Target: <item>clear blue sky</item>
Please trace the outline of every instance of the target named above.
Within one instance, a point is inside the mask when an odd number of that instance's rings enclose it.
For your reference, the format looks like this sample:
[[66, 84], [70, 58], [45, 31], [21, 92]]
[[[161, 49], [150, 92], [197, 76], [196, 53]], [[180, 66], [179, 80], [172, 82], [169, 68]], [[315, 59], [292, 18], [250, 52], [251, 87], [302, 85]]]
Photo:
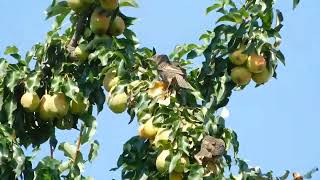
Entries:
[[[292, 12], [292, 1], [278, 1], [279, 8], [283, 10], [285, 19], [283, 31], [283, 40], [282, 49], [287, 59], [287, 67], [278, 67], [278, 80], [273, 80], [266, 85], [258, 88], [248, 87], [243, 91], [234, 93], [228, 106], [231, 112], [231, 116], [227, 121], [227, 126], [233, 128], [238, 134], [240, 142], [240, 155], [251, 162], [249, 164], [261, 166], [265, 171], [271, 169], [279, 174], [287, 169], [304, 172], [320, 164], [320, 111], [319, 107], [320, 72], [319, 47], [320, 37], [319, 32], [320, 26], [318, 22], [320, 1], [313, 1], [303, 0], [296, 10]], [[199, 35], [207, 29], [212, 29], [215, 15], [205, 16], [205, 8], [213, 1], [205, 0], [200, 1], [182, 0], [165, 0], [159, 1], [139, 1], [140, 8], [127, 10], [127, 14], [140, 18], [134, 27], [142, 46], [155, 47], [160, 53], [170, 53], [176, 44], [198, 42]], [[35, 43], [43, 40], [46, 33], [51, 28], [51, 22], [45, 21], [44, 11], [51, 0], [0, 0], [0, 15], [1, 19], [0, 32], [0, 51], [1, 55], [7, 45], [15, 44], [24, 52]], [[85, 170], [88, 175], [93, 175], [97, 180], [106, 179], [120, 179], [119, 172], [108, 172], [110, 168], [115, 167], [117, 158], [122, 151], [122, 144], [130, 137], [137, 133], [137, 127], [135, 123], [127, 125], [129, 117], [125, 114], [119, 116], [111, 113], [107, 107], [98, 117], [99, 128], [96, 137], [101, 143], [100, 155], [97, 160]], [[41, 155], [47, 154], [49, 149], [45, 146]], [[316, 173], [314, 179], [320, 179], [320, 173]]]

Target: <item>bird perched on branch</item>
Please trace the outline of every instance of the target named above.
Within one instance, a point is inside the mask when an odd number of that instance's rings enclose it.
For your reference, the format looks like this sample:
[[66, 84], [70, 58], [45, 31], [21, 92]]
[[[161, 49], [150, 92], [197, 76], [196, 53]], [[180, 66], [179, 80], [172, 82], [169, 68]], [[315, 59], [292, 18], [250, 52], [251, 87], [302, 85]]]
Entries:
[[163, 81], [168, 84], [168, 87], [173, 84], [177, 84], [180, 87], [186, 89], [191, 89], [192, 91], [193, 87], [187, 82], [186, 77], [186, 70], [171, 62], [170, 61], [167, 55], [156, 55], [155, 54], [154, 59], [157, 64], [157, 69]]
[[201, 165], [206, 162], [212, 161], [213, 162], [214, 162], [220, 158], [225, 152], [225, 148], [226, 148], [225, 142], [221, 139], [219, 139], [208, 135], [204, 137], [201, 144], [201, 148], [199, 152], [194, 156], [198, 163]]

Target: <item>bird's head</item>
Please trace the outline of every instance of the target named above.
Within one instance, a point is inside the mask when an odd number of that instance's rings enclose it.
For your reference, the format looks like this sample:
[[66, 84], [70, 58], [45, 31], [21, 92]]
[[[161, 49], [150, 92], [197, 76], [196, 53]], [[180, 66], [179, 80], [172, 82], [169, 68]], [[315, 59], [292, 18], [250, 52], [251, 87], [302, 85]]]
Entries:
[[159, 64], [169, 62], [169, 59], [167, 55], [155, 55], [153, 59], [154, 59], [155, 62], [159, 65]]

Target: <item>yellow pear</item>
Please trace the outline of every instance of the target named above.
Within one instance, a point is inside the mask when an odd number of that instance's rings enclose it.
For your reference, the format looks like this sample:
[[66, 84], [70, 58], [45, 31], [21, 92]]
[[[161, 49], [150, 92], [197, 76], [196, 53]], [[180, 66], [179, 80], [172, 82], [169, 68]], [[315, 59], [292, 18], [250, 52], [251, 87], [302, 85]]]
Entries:
[[164, 172], [168, 170], [169, 166], [169, 161], [168, 159], [170, 155], [170, 151], [168, 150], [163, 150], [158, 156], [156, 160], [156, 167], [159, 172]]
[[232, 81], [236, 83], [236, 84], [242, 86], [240, 85], [245, 85], [249, 83], [251, 79], [251, 74], [249, 70], [244, 67], [239, 67], [241, 66], [237, 67], [236, 67], [231, 70], [231, 77]]
[[28, 111], [33, 112], [37, 111], [38, 108], [40, 104], [40, 99], [38, 95], [34, 92], [28, 92], [26, 93], [22, 96], [20, 101], [22, 106]]
[[51, 107], [53, 103], [53, 99], [51, 95], [47, 94], [45, 95], [43, 95], [40, 101], [40, 106], [39, 111], [40, 119], [45, 120], [43, 121], [48, 121], [54, 119], [55, 115], [53, 111], [52, 113]]
[[266, 61], [264, 57], [256, 54], [252, 54], [254, 55], [250, 55], [247, 62], [247, 67], [250, 72], [255, 73], [259, 73], [263, 72], [266, 68]]
[[157, 133], [158, 129], [158, 128], [153, 125], [153, 121], [154, 120], [150, 119], [144, 124], [140, 125], [139, 130], [139, 136], [146, 139], [153, 139]]
[[116, 16], [112, 23], [111, 24], [108, 30], [108, 33], [112, 36], [119, 36], [119, 35], [123, 34], [123, 33], [125, 29], [125, 23], [123, 19], [119, 16]]
[[127, 94], [123, 92], [123, 93], [116, 94], [112, 96], [111, 97], [109, 100], [108, 104], [111, 111], [115, 113], [121, 113], [125, 111], [127, 107], [127, 102], [128, 98]]
[[252, 80], [258, 84], [263, 84], [269, 81], [269, 80], [272, 76], [273, 75], [272, 72], [270, 72], [267, 68], [262, 72], [260, 73], [252, 74]]
[[107, 31], [109, 27], [110, 21], [111, 18], [106, 16], [103, 11], [100, 10], [102, 9], [96, 9], [92, 14], [90, 20], [90, 27], [91, 31], [95, 34], [105, 34]]
[[56, 117], [61, 118], [65, 116], [68, 112], [69, 106], [69, 104], [66, 99], [65, 95], [61, 92], [58, 93], [53, 95], [52, 98], [52, 103], [50, 107], [52, 112], [54, 113]]
[[87, 102], [82, 98], [78, 98], [77, 101], [73, 100], [70, 103], [70, 111], [72, 114], [79, 115], [85, 112], [86, 112], [87, 106]]

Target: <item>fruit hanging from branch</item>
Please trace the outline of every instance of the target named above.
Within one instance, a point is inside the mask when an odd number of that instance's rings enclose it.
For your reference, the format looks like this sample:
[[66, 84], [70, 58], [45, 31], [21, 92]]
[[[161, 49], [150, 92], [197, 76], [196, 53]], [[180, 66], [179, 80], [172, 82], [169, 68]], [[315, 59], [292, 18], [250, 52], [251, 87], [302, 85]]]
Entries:
[[236, 67], [231, 70], [231, 77], [232, 81], [236, 83], [236, 84], [240, 86], [247, 85], [251, 80], [252, 75], [250, 71], [245, 67], [239, 66], [240, 67]]
[[96, 8], [92, 14], [90, 20], [90, 28], [93, 33], [100, 35], [105, 34], [107, 31], [108, 30], [111, 19], [111, 17], [109, 16], [107, 17], [104, 11], [100, 8]]
[[112, 36], [118, 36], [122, 34], [123, 34], [124, 31], [126, 27], [125, 28], [125, 23], [123, 19], [119, 16], [116, 16], [112, 22], [108, 30], [108, 33]]
[[260, 55], [254, 54], [253, 54], [248, 57], [247, 66], [248, 70], [253, 73], [259, 73], [263, 72], [266, 68], [267, 63], [264, 57]]
[[38, 93], [32, 92], [28, 92], [26, 93], [22, 96], [20, 101], [22, 106], [28, 111], [32, 112], [36, 112], [37, 111], [40, 104], [40, 100], [38, 95], [36, 94]]
[[122, 113], [126, 110], [127, 106], [128, 97], [126, 93], [125, 92], [121, 92], [123, 93], [112, 94], [110, 98], [109, 99], [108, 104], [111, 111], [115, 113]]

